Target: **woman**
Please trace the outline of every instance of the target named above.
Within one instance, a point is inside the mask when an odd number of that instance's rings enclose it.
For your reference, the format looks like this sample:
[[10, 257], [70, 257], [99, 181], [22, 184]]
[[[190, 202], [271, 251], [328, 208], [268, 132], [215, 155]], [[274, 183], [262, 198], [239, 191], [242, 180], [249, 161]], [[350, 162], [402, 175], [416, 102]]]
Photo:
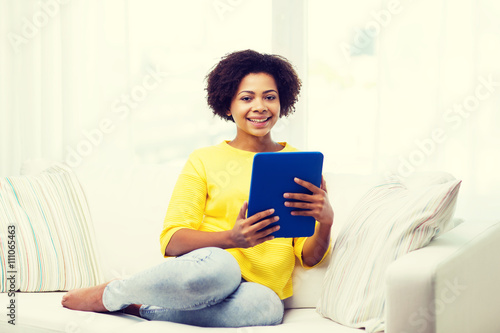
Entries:
[[280, 227], [261, 230], [280, 218], [272, 216], [273, 208], [246, 218], [247, 203], [253, 156], [259, 152], [298, 151], [287, 143], [272, 141], [271, 130], [279, 118], [292, 113], [302, 84], [290, 63], [282, 57], [248, 50], [232, 53], [223, 58], [207, 76], [207, 100], [214, 113], [224, 119], [235, 123], [237, 129], [235, 139], [217, 145], [196, 150], [190, 156], [176, 183], [167, 212], [160, 238], [161, 250], [165, 257], [176, 257], [157, 266], [126, 279], [113, 281], [94, 287], [70, 291], [63, 297], [62, 305], [72, 309], [102, 312], [122, 310], [151, 320], [162, 320], [208, 327], [233, 327], [280, 324], [284, 311], [283, 300], [292, 295], [292, 274], [296, 256], [304, 267], [314, 267], [325, 257], [329, 248], [331, 227], [333, 223], [333, 211], [328, 199], [324, 180], [320, 188], [297, 178], [296, 182], [310, 190], [313, 194], [284, 193], [285, 198], [295, 199], [284, 203], [288, 206], [302, 209], [291, 214], [313, 216], [317, 222], [314, 235], [306, 238], [273, 238], [272, 233]]

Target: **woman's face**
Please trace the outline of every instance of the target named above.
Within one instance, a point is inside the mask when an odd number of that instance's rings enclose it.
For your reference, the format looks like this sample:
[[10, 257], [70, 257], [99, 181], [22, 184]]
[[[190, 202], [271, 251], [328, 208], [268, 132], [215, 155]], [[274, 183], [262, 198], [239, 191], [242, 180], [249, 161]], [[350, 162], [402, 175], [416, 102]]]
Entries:
[[244, 136], [264, 137], [270, 135], [270, 131], [279, 119], [280, 111], [280, 104], [277, 86], [273, 76], [266, 73], [252, 73], [247, 75], [242, 79], [235, 95], [233, 98], [227, 116], [232, 115], [237, 127], [237, 135]]

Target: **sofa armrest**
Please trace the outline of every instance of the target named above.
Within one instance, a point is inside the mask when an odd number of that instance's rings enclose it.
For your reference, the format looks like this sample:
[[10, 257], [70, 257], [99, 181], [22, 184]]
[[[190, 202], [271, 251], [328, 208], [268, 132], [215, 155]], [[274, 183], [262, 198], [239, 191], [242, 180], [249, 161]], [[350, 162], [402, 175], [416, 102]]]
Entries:
[[498, 257], [500, 253], [500, 222], [467, 222], [434, 239], [428, 246], [408, 254], [391, 264], [387, 271], [386, 282], [386, 333], [421, 333], [500, 332], [500, 265]]

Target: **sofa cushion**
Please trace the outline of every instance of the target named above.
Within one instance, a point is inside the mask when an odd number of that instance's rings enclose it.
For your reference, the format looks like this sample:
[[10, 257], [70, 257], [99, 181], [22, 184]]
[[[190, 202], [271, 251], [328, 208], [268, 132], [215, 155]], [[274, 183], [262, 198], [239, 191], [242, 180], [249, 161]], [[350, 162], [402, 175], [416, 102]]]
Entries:
[[[142, 332], [153, 333], [173, 332], [178, 333], [209, 332], [245, 333], [274, 332], [278, 333], [299, 332], [305, 332], [310, 329], [315, 333], [361, 333], [362, 331], [344, 326], [322, 317], [313, 309], [292, 309], [286, 311], [281, 325], [271, 326], [233, 328], [206, 328], [162, 321], [151, 321], [118, 312], [110, 314], [79, 311], [70, 310], [61, 306], [60, 302], [64, 293], [56, 292], [49, 292], [45, 293], [18, 293], [16, 301], [19, 306], [15, 327], [7, 323], [8, 317], [4, 315], [0, 316], [0, 332], [19, 332], [28, 333], [51, 332], [106, 333], [138, 333]], [[0, 294], [0, 304], [5, 304], [8, 295]]]
[[93, 227], [85, 195], [78, 180], [71, 169], [59, 163], [38, 174], [0, 178], [0, 255], [0, 263], [5, 274], [1, 275], [0, 292], [13, 290], [28, 291], [43, 291], [66, 290], [82, 287], [86, 287], [101, 283], [103, 279], [97, 259]]
[[[16, 300], [17, 310], [16, 314], [15, 325], [7, 323], [8, 317], [3, 314], [0, 318], [0, 332], [21, 332], [26, 333], [55, 332], [68, 333], [66, 332], [81, 333], [113, 333], [111, 332], [121, 333], [127, 328], [142, 322], [147, 322], [147, 320], [137, 317], [120, 313], [107, 314], [72, 310], [62, 307], [61, 300], [65, 292], [41, 292], [39, 293], [16, 293]], [[0, 300], [1, 304], [6, 304], [7, 294], [0, 294]]]
[[[158, 264], [165, 260], [160, 250], [159, 236], [163, 226], [163, 222], [171, 193], [181, 169], [182, 165], [170, 163], [163, 164], [110, 166], [97, 163], [85, 163], [73, 170], [79, 179], [88, 201], [94, 226], [98, 251], [98, 258], [101, 264], [103, 274], [106, 281], [117, 278], [123, 278]], [[21, 174], [35, 174], [55, 163], [54, 161], [39, 159], [26, 160], [21, 169]]]
[[100, 259], [103, 265], [106, 280], [126, 277], [156, 265], [167, 259], [162, 256], [159, 238], [171, 194], [181, 168], [180, 166], [166, 164], [164, 165], [135, 165], [116, 167], [95, 165], [83, 167], [75, 170], [87, 195], [96, 232], [96, 239], [100, 252]]
[[318, 304], [318, 311], [324, 316], [350, 327], [365, 327], [368, 332], [384, 331], [384, 278], [387, 267], [400, 256], [426, 245], [443, 229], [448, 229], [454, 209], [461, 181], [451, 180], [449, 175], [444, 174], [437, 177], [407, 180], [391, 177], [369, 190], [354, 207], [339, 234], [332, 252], [331, 261], [325, 276], [322, 295]]

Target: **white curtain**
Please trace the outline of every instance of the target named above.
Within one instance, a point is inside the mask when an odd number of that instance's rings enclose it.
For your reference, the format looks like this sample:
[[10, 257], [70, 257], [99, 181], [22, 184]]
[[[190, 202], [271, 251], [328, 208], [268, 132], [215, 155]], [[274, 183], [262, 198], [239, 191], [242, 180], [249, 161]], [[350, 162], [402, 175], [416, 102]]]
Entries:
[[481, 218], [498, 218], [500, 195], [500, 133], [498, 129], [500, 122], [500, 29], [499, 23], [500, 3], [495, 0], [472, 0], [450, 1], [443, 0], [399, 1], [361, 0], [344, 3], [317, 0], [309, 2], [309, 46], [310, 69], [309, 142], [312, 147], [328, 152], [327, 168], [337, 172], [383, 173], [391, 172], [406, 176], [416, 171], [435, 170], [446, 171], [463, 180], [458, 214], [465, 217]]
[[[19, 1], [1, 0], [0, 5], [0, 33], [2, 40], [0, 63], [0, 95], [1, 129], [0, 170], [2, 175], [14, 175], [19, 173], [20, 165], [27, 158], [43, 158], [64, 161], [77, 146], [83, 135], [83, 130], [95, 128], [93, 121], [99, 117], [109, 96], [110, 86], [116, 89], [127, 87], [129, 75], [127, 59], [121, 55], [126, 53], [125, 30], [103, 25], [110, 17], [116, 25], [124, 25], [124, 5], [122, 1], [107, 2], [87, 1], [45, 1], [25, 0]], [[113, 2], [113, 8], [108, 7]]]
[[234, 50], [251, 48], [264, 52], [278, 52], [295, 61], [305, 83], [297, 116], [277, 127], [275, 139], [288, 140], [300, 148], [323, 151], [326, 155], [325, 170], [337, 172], [371, 173], [389, 171], [404, 174], [425, 170], [445, 170], [463, 180], [461, 196], [467, 205], [462, 215], [490, 218], [498, 213], [497, 204], [500, 200], [500, 133], [497, 129], [500, 124], [500, 51], [499, 2], [495, 0], [432, 1], [359, 0], [347, 2], [323, 0], [230, 0], [84, 0], [0, 0], [0, 175], [16, 175], [24, 159], [40, 157], [64, 161], [75, 167], [95, 161], [108, 164], [139, 163], [181, 163], [194, 148], [216, 143], [234, 136], [234, 125], [213, 118], [205, 103], [204, 77], [221, 56]]
[[224, 55], [232, 51], [249, 48], [264, 52], [272, 52], [272, 1], [258, 0], [252, 2], [199, 0], [182, 1], [166, 0], [40, 0], [0, 0], [0, 33], [1, 38], [0, 59], [0, 175], [17, 175], [25, 159], [40, 158], [63, 161], [74, 167], [97, 161], [104, 164], [145, 163], [183, 163], [190, 152], [198, 147], [217, 143], [234, 136], [234, 125], [213, 117], [205, 102], [204, 78], [213, 65]]

